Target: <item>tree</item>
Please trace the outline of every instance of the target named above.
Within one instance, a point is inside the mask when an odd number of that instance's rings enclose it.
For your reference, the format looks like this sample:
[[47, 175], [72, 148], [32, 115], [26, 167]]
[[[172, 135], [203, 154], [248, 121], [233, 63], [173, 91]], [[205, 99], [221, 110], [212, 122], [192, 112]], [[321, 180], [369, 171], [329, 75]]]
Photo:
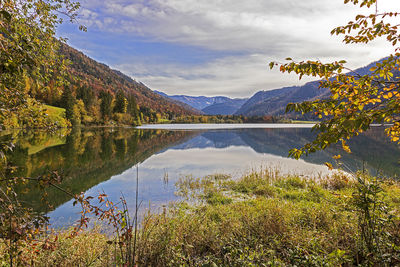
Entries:
[[116, 94], [116, 98], [115, 103], [114, 112], [121, 113], [126, 113], [127, 111], [128, 102], [123, 91], [122, 90], [118, 90], [118, 91]]
[[73, 111], [76, 100], [72, 93], [72, 91], [70, 87], [69, 86], [65, 88], [61, 97], [60, 104], [60, 106], [66, 109], [65, 115], [66, 113], [66, 118], [72, 122], [74, 115], [74, 111]]
[[[39, 104], [30, 97], [26, 88], [26, 81], [34, 81], [36, 90], [47, 90], [50, 79], [54, 80], [58, 88], [67, 82], [63, 77], [65, 70], [65, 65], [63, 60], [57, 52], [60, 42], [55, 36], [56, 26], [62, 22], [61, 14], [66, 15], [71, 21], [75, 20], [79, 6], [79, 3], [69, 0], [0, 0], [0, 117], [0, 126], [4, 120], [12, 115], [23, 116], [42, 116], [45, 114], [37, 114], [33, 112], [26, 111]], [[34, 124], [29, 126], [42, 126]], [[41, 120], [31, 120], [33, 122]]]
[[112, 107], [113, 95], [108, 91], [101, 91], [100, 94], [101, 101], [100, 108], [103, 120], [106, 121], [111, 117], [112, 113]]
[[298, 159], [301, 155], [323, 149], [332, 144], [341, 142], [344, 150], [351, 152], [345, 141], [367, 130], [372, 123], [381, 123], [392, 124], [386, 129], [386, 133], [395, 143], [400, 141], [400, 75], [399, 71], [400, 61], [399, 47], [395, 46], [400, 40], [398, 25], [392, 25], [388, 20], [398, 17], [400, 13], [396, 12], [390, 12], [378, 13], [378, 0], [344, 0], [345, 4], [352, 3], [361, 7], [376, 7], [369, 16], [357, 15], [354, 22], [350, 21], [347, 25], [338, 27], [331, 31], [332, 35], [345, 35], [343, 40], [346, 44], [355, 43], [361, 43], [366, 44], [378, 38], [383, 37], [394, 47], [394, 53], [376, 64], [368, 74], [359, 74], [350, 69], [345, 67], [346, 60], [325, 64], [319, 61], [308, 61], [296, 62], [288, 58], [289, 63], [281, 64], [270, 62], [270, 68], [279, 66], [281, 72], [295, 72], [301, 79], [304, 75], [318, 77], [322, 79], [320, 83], [320, 88], [329, 88], [331, 93], [329, 97], [301, 103], [291, 103], [287, 105], [286, 112], [295, 111], [305, 113], [311, 112], [322, 120], [312, 128], [318, 133], [314, 141], [299, 149], [291, 149], [290, 155]]
[[86, 85], [82, 85], [78, 87], [77, 92], [77, 99], [82, 99], [85, 105], [86, 109], [90, 109], [91, 105], [92, 106], [95, 99], [95, 95], [93, 89], [90, 88]]
[[135, 96], [132, 94], [128, 94], [127, 99], [127, 113], [131, 115], [134, 119], [136, 121], [140, 121], [139, 114], [139, 108], [137, 104]]

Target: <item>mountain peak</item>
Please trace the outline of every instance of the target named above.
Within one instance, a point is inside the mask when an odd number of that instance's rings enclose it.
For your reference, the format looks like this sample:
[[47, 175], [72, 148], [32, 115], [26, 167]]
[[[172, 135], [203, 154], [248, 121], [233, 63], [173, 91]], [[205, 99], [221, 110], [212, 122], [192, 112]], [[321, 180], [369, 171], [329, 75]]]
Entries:
[[168, 95], [162, 92], [156, 91], [159, 94], [167, 97], [174, 100], [182, 102], [194, 108], [202, 111], [208, 115], [231, 115], [235, 113], [239, 109], [243, 103], [247, 101], [247, 98], [231, 98], [224, 96], [216, 96], [212, 97], [202, 96], [175, 95]]

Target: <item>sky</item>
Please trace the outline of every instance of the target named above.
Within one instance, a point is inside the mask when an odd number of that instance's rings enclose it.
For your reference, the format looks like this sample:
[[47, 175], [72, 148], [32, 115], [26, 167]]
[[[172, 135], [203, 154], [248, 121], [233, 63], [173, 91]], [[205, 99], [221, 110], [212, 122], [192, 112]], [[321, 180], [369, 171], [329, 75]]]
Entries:
[[[349, 4], [345, 5], [342, 0], [169, 0], [80, 0], [81, 5], [79, 23], [87, 26], [88, 32], [79, 32], [77, 24], [65, 23], [59, 26], [57, 35], [68, 38], [68, 44], [94, 59], [110, 66], [145, 84], [152, 89], [161, 91], [171, 95], [175, 94], [215, 96], [222, 95], [233, 97], [249, 97], [261, 90], [270, 90], [288, 86], [301, 85], [316, 78], [307, 78], [300, 80], [293, 74], [282, 74], [276, 69], [270, 70], [268, 66], [270, 61], [285, 62], [285, 58], [290, 57], [297, 61], [306, 60], [319, 60], [326, 62], [345, 59], [351, 69], [358, 68], [385, 57], [394, 51], [393, 47], [383, 40], [375, 41], [368, 45], [347, 45], [342, 42], [342, 37], [330, 36], [330, 31], [337, 26], [344, 25], [358, 14], [366, 14], [375, 13], [375, 8], [360, 8]], [[400, 11], [400, 0], [379, 0], [378, 11]]]

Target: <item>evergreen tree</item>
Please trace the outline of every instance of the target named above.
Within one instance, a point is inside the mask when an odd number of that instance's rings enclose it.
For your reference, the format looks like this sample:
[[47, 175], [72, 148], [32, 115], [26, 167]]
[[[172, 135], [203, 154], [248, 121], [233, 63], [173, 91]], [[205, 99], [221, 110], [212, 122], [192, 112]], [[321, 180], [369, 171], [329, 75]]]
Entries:
[[66, 117], [72, 124], [74, 113], [74, 109], [75, 99], [72, 93], [72, 91], [70, 87], [66, 87], [63, 92], [60, 102], [60, 106], [66, 109]]
[[116, 95], [116, 99], [115, 103], [114, 112], [119, 113], [126, 113], [127, 111], [127, 107], [128, 105], [127, 100], [123, 91], [121, 90], [119, 90]]
[[85, 85], [78, 87], [77, 92], [77, 99], [82, 99], [85, 105], [86, 109], [89, 109], [93, 104], [95, 97], [94, 91]]
[[133, 94], [129, 94], [127, 97], [127, 113], [134, 117], [135, 119], [135, 121], [138, 117], [139, 111], [138, 112], [138, 107], [135, 96]]
[[110, 92], [106, 91], [101, 91], [100, 95], [101, 101], [100, 108], [102, 116], [102, 118], [105, 122], [107, 120], [111, 117], [112, 111], [112, 106], [113, 96]]

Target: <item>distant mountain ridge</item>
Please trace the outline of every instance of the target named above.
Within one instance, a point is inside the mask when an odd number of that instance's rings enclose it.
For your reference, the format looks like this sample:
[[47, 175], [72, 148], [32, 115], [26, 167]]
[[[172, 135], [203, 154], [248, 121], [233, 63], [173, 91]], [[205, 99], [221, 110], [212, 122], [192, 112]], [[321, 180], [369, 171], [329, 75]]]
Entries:
[[[250, 98], [235, 112], [235, 115], [255, 116], [274, 115], [284, 115], [287, 104], [313, 100], [320, 98], [326, 98], [330, 93], [329, 88], [319, 88], [320, 81], [312, 81], [300, 86], [285, 87], [283, 88], [266, 91], [259, 91]], [[383, 59], [372, 63], [365, 67], [360, 68], [354, 71], [355, 72], [361, 75], [368, 74], [370, 69], [383, 60]]]
[[206, 107], [201, 110], [206, 114], [211, 115], [232, 115], [247, 101], [247, 97], [246, 99], [235, 98], [237, 99], [230, 99], [222, 103], [216, 103], [212, 105]]
[[205, 115], [231, 115], [235, 113], [247, 100], [247, 98], [231, 98], [224, 96], [217, 96], [213, 97], [201, 96], [176, 95], [168, 95], [162, 92], [158, 91], [153, 91], [159, 94], [170, 99], [184, 103], [190, 106], [195, 109], [202, 111]]

